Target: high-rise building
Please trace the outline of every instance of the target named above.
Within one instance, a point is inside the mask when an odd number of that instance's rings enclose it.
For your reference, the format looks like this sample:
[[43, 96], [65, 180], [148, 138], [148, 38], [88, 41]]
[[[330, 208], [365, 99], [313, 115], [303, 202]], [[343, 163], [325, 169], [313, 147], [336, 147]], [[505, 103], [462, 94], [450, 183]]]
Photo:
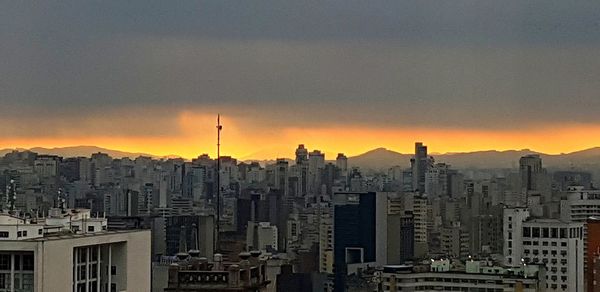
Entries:
[[415, 154], [411, 160], [412, 178], [412, 190], [421, 194], [425, 193], [425, 187], [426, 175], [428, 171], [433, 165], [433, 157], [428, 156], [427, 147], [420, 142], [416, 142], [415, 145]]
[[552, 176], [554, 182], [556, 186], [559, 191], [566, 191], [568, 187], [577, 186], [583, 186], [584, 189], [590, 189], [592, 186], [592, 177], [591, 173], [587, 172], [579, 171], [555, 171]]
[[296, 164], [303, 164], [307, 162], [308, 162], [308, 149], [305, 148], [304, 144], [300, 144], [296, 150], [295, 154], [296, 158], [295, 160]]
[[272, 225], [268, 222], [254, 222], [250, 221], [248, 224], [246, 236], [246, 245], [248, 250], [258, 250], [266, 252], [270, 252], [278, 250], [278, 230], [277, 226]]
[[53, 155], [38, 155], [34, 162], [34, 171], [43, 178], [56, 177], [59, 172], [59, 167], [62, 160], [60, 157]]
[[296, 164], [292, 167], [290, 172], [293, 177], [294, 184], [290, 187], [295, 190], [295, 195], [298, 197], [304, 197], [308, 194], [309, 184], [309, 172], [308, 153], [308, 149], [305, 148], [303, 144], [300, 144], [295, 152], [296, 156]]
[[412, 210], [413, 210], [414, 226], [414, 256], [417, 258], [421, 258], [426, 257], [429, 252], [428, 248], [429, 240], [429, 226], [431, 221], [429, 216], [431, 213], [430, 211], [431, 207], [428, 203], [427, 198], [414, 194]]
[[503, 214], [503, 236], [504, 242], [503, 253], [505, 256], [504, 265], [509, 266], [517, 265], [521, 264], [521, 256], [523, 253], [523, 246], [517, 243], [523, 241], [522, 234], [523, 222], [529, 218], [530, 214], [528, 208], [505, 208]]
[[505, 264], [511, 267], [520, 267], [531, 264], [544, 264], [547, 268], [547, 279], [545, 291], [584, 291], [584, 223], [566, 222], [555, 219], [530, 219], [528, 210], [523, 208], [505, 209], [504, 238], [505, 244], [504, 248]]
[[589, 217], [586, 222], [586, 256], [585, 275], [586, 279], [587, 291], [600, 291], [600, 283], [597, 278], [600, 276], [600, 264], [599, 266], [598, 261], [600, 254], [600, 217]]
[[441, 253], [450, 258], [460, 259], [461, 258], [467, 258], [469, 255], [469, 233], [460, 224], [460, 222], [453, 222], [452, 225], [442, 228], [441, 233]]
[[324, 167], [325, 167], [325, 157], [324, 153], [323, 153], [318, 150], [315, 150], [309, 153], [309, 158], [308, 162], [309, 166], [308, 171], [308, 178], [309, 191], [310, 195], [315, 196], [320, 195], [322, 182], [321, 180]]
[[[597, 273], [592, 273], [591, 278], [588, 278], [587, 283], [588, 281], [587, 291], [597, 292], [600, 291], [600, 273], [596, 272]], [[593, 271], [600, 271], [600, 255], [596, 254], [593, 258], [591, 262], [591, 263], [588, 264], [592, 267]]]
[[388, 203], [387, 236], [387, 261], [386, 263], [390, 265], [401, 264], [414, 259], [414, 242], [415, 238], [414, 231], [415, 229], [413, 211], [404, 211], [404, 209], [398, 210], [394, 210], [389, 206], [398, 202], [391, 201]]
[[542, 167], [542, 161], [539, 155], [534, 154], [521, 157], [519, 161], [519, 172], [521, 180], [521, 189], [524, 191], [528, 191], [537, 190], [538, 186], [536, 182], [537, 182], [537, 175], [546, 172]]
[[278, 189], [283, 196], [286, 197], [288, 196], [289, 188], [289, 173], [288, 162], [284, 159], [277, 159], [275, 167], [274, 180], [274, 185], [276, 189]]
[[341, 173], [340, 176], [346, 176], [348, 169], [348, 158], [343, 154], [345, 153], [338, 153], [337, 157], [336, 158], [336, 166]]
[[[597, 225], [595, 221], [589, 218], [596, 218], [600, 216], [600, 190], [593, 190], [585, 189], [581, 186], [569, 186], [563, 194], [563, 200], [560, 201], [560, 219], [567, 222], [582, 222], [586, 227], [583, 234], [585, 243], [584, 248], [587, 255], [584, 266], [586, 274], [586, 283], [589, 283], [589, 278], [591, 266], [594, 253], [598, 247], [598, 240], [600, 237], [596, 232], [590, 238], [589, 231], [597, 232]], [[589, 226], [590, 222], [594, 225]]]
[[565, 221], [584, 222], [591, 216], [600, 216], [600, 190], [587, 190], [580, 186], [574, 186], [566, 188], [567, 189], [563, 196], [564, 199], [560, 201], [560, 213], [561, 219]]
[[191, 249], [198, 250], [201, 256], [210, 258], [213, 254], [214, 216], [200, 215], [170, 215], [153, 218], [151, 225], [152, 231], [152, 256], [155, 261], [162, 256], [173, 256], [182, 250], [186, 251]]
[[462, 187], [462, 178], [457, 171], [450, 168], [450, 165], [443, 163], [437, 163], [430, 168], [426, 173], [425, 180], [425, 194], [434, 197], [444, 196], [451, 197], [461, 195], [458, 193], [458, 186]]
[[333, 225], [332, 218], [329, 216], [323, 218], [321, 222], [319, 235], [320, 239], [319, 246], [319, 255], [320, 259], [319, 268], [319, 272], [329, 274], [333, 274]]
[[476, 216], [471, 218], [470, 230], [469, 234], [470, 254], [473, 255], [499, 254], [503, 254], [503, 238], [502, 219], [503, 221], [502, 211], [503, 211], [501, 206], [496, 206], [489, 214]]
[[385, 264], [387, 257], [387, 195], [373, 192], [363, 193], [350, 193], [335, 193], [333, 200], [333, 251], [335, 275], [335, 291], [346, 291], [345, 280], [348, 274], [359, 268], [363, 268], [368, 265], [380, 265]]

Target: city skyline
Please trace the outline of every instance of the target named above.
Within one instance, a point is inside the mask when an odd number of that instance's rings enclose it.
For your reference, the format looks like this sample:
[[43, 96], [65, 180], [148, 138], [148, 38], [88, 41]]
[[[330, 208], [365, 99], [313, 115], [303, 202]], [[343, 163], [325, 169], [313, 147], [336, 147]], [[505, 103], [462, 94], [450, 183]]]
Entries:
[[[331, 158], [341, 152], [353, 157], [377, 149], [382, 148], [401, 153], [411, 153], [413, 141], [427, 141], [438, 154], [492, 151], [529, 150], [551, 155], [566, 154], [600, 147], [600, 142], [586, 135], [591, 132], [600, 131], [600, 126], [575, 126], [558, 129], [519, 131], [494, 131], [443, 129], [403, 129], [385, 128], [377, 130], [366, 127], [349, 127], [335, 126], [319, 128], [296, 128], [272, 129], [267, 124], [254, 127], [248, 122], [236, 122], [234, 118], [224, 116], [223, 154], [245, 160], [257, 159], [261, 160], [291, 157], [293, 148], [299, 144], [311, 145], [311, 149], [319, 149]], [[204, 153], [216, 157], [216, 135], [214, 124], [215, 117], [206, 115], [198, 116], [186, 111], [179, 119], [178, 129], [171, 134], [152, 137], [135, 135], [118, 137], [108, 136], [103, 137], [87, 136], [72, 138], [59, 134], [55, 137], [41, 138], [0, 138], [0, 149], [59, 148], [65, 147], [94, 146], [114, 150], [158, 156], [174, 156], [190, 159]], [[252, 129], [252, 133], [246, 130], [247, 125]], [[561, 143], [548, 143], [548, 141], [561, 141]]]
[[[88, 139], [75, 139], [79, 142], [69, 142], [72, 140], [62, 140], [58, 142], [47, 140], [29, 140], [25, 142], [9, 143], [4, 146], [0, 143], [0, 149], [5, 151], [14, 150], [42, 149], [49, 150], [58, 150], [69, 153], [69, 149], [74, 149], [76, 154], [86, 148], [95, 148], [124, 153], [130, 155], [149, 155], [155, 157], [193, 159], [203, 154], [207, 154], [212, 157], [216, 157], [216, 145], [214, 150], [209, 147], [180, 147], [176, 145], [168, 144], [155, 147], [148, 147], [147, 143], [153, 140], [137, 140], [133, 142], [126, 138], [113, 140], [123, 142], [114, 144], [107, 140], [94, 138]], [[278, 158], [293, 159], [293, 147], [302, 144], [311, 145], [310, 149], [319, 150], [332, 160], [339, 153], [343, 153], [349, 156], [360, 156], [378, 150], [384, 150], [406, 155], [411, 153], [410, 145], [416, 141], [432, 141], [431, 146], [444, 145], [443, 135], [427, 137], [434, 137], [429, 140], [404, 140], [400, 143], [384, 144], [366, 143], [355, 148], [341, 148], [349, 151], [339, 151], [335, 146], [330, 148], [316, 147], [312, 145], [329, 145], [317, 142], [310, 144], [299, 140], [290, 144], [279, 144], [277, 148], [272, 147], [253, 152], [236, 152], [236, 147], [221, 145], [228, 151], [221, 154], [248, 161], [257, 160], [274, 160]], [[432, 153], [436, 155], [444, 155], [478, 153], [492, 151], [500, 152], [513, 151], [523, 151], [557, 156], [598, 149], [599, 147], [589, 143], [589, 147], [581, 148], [574, 147], [570, 148], [562, 148], [544, 147], [540, 142], [541, 148], [529, 147], [522, 147], [515, 143], [514, 146], [492, 148], [488, 147], [458, 147], [443, 151], [438, 150]], [[558, 139], [566, 138], [572, 134], [571, 132], [563, 135], [557, 135]], [[539, 149], [562, 149], [562, 151], [544, 151]], [[509, 136], [509, 134], [490, 136], [496, 138]], [[78, 156], [75, 154], [68, 154], [67, 156]], [[381, 145], [392, 145], [392, 147], [386, 147]], [[81, 142], [89, 140], [89, 144]], [[445, 143], [453, 145], [457, 143]], [[178, 152], [178, 148], [184, 152]], [[492, 145], [483, 143], [482, 145]], [[464, 141], [455, 141], [459, 143]]]
[[600, 290], [600, 1], [528, 0], [379, 0], [297, 0], [225, 1], [221, 0], [27, 1], [0, 2], [0, 292], [107, 292], [111, 291], [186, 292], [359, 292], [436, 291], [595, 292]]

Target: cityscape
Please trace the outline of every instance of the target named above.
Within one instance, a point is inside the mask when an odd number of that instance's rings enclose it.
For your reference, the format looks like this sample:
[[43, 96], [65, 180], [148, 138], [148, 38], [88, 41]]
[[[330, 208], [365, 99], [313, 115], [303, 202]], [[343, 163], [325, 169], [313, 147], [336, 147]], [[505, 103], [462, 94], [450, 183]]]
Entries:
[[0, 2], [0, 292], [386, 292], [411, 291], [526, 292], [600, 292], [600, 1], [508, 0], [326, 0], [227, 0], [141, 1], [21, 0]]
[[[361, 169], [341, 152], [331, 160], [318, 150], [310, 150], [307, 145], [298, 145], [292, 159], [280, 158], [270, 162], [241, 161], [229, 156], [211, 157], [205, 153], [190, 161], [179, 158], [154, 158], [146, 156], [115, 158], [100, 152], [87, 157], [68, 157], [15, 150], [7, 153], [0, 159], [2, 199], [0, 252], [2, 268], [0, 287], [6, 291], [427, 291], [581, 291], [598, 289], [596, 272], [600, 267], [600, 189], [594, 188], [592, 172], [573, 168], [547, 170], [539, 154], [528, 154], [517, 159], [518, 169], [456, 169], [430, 155], [427, 145], [417, 142], [412, 158], [388, 169]], [[219, 123], [218, 134], [224, 129]]]

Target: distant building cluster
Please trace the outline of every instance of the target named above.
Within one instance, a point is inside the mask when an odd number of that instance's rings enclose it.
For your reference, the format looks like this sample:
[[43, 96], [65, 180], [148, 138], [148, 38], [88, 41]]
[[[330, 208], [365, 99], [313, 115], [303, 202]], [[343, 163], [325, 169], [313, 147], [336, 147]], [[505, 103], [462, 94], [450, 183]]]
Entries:
[[95, 153], [88, 157], [63, 157], [20, 151], [8, 153], [0, 161], [0, 291], [74, 291], [78, 292], [145, 291], [543, 291], [600, 291], [600, 190], [595, 188], [592, 173], [579, 169], [546, 169], [539, 155], [526, 155], [515, 162], [515, 169], [457, 169], [434, 158], [423, 143], [416, 143], [414, 157], [389, 169], [360, 169], [342, 153], [329, 161], [323, 152], [298, 145], [293, 159], [278, 158], [268, 162], [241, 162], [227, 155], [216, 159], [203, 154], [194, 159], [113, 158], [103, 153]]

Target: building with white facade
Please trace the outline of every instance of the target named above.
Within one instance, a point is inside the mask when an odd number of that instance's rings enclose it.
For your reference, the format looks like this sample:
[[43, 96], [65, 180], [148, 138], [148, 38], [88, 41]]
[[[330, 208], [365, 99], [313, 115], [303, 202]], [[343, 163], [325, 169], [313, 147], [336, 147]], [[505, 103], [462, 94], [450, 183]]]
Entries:
[[555, 219], [534, 219], [528, 218], [528, 210], [523, 208], [516, 209], [505, 209], [504, 218], [504, 239], [505, 243], [504, 250], [505, 262], [508, 266], [517, 267], [532, 264], [541, 264], [546, 266], [547, 272], [545, 291], [584, 291], [584, 224], [576, 222], [566, 222]]
[[248, 250], [259, 250], [263, 251], [272, 250], [276, 250], [278, 246], [278, 230], [276, 226], [272, 225], [268, 222], [248, 222], [247, 231], [247, 238], [246, 236], [247, 246]]
[[565, 197], [560, 203], [560, 216], [563, 221], [584, 222], [590, 217], [595, 216], [600, 216], [600, 190], [587, 190], [580, 186], [569, 186], [564, 196]]
[[110, 291], [150, 291], [150, 230], [120, 231], [105, 231], [106, 219], [96, 218], [85, 218], [89, 211], [81, 210], [76, 214], [71, 214], [71, 220], [65, 218], [29, 219], [18, 218], [7, 214], [0, 214], [0, 291], [32, 291], [41, 292], [66, 291], [87, 292]]
[[478, 261], [467, 261], [464, 269], [452, 269], [449, 260], [432, 260], [431, 265], [422, 267], [409, 265], [384, 266], [382, 271], [377, 274], [374, 280], [380, 283], [381, 291], [391, 292], [400, 291], [491, 291], [495, 292], [514, 291], [533, 292], [544, 291], [545, 281], [545, 271], [543, 267], [536, 265], [532, 265], [519, 268], [509, 269]]

